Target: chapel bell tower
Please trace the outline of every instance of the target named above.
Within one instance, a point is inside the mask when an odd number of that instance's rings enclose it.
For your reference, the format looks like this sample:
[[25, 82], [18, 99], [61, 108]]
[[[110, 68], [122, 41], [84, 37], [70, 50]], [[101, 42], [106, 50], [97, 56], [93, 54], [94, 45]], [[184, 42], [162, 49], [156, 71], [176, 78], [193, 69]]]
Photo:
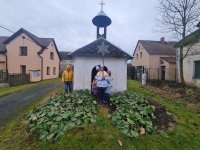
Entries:
[[[96, 15], [98, 16], [96, 16], [92, 19], [92, 23], [97, 27], [97, 39], [102, 36], [102, 37], [106, 39], [107, 29], [107, 28], [112, 22], [112, 20], [107, 16], [103, 10], [103, 5], [104, 5], [106, 4], [102, 1], [104, 0], [102, 0], [101, 4], [100, 2], [101, 7], [101, 11]], [[100, 34], [100, 29], [103, 28], [103, 34]]]

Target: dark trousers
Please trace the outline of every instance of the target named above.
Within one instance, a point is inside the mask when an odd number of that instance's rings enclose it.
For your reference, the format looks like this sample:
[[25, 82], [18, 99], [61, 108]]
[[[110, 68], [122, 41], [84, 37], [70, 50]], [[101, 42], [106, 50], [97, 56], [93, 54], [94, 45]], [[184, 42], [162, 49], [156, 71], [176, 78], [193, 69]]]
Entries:
[[101, 103], [105, 103], [105, 89], [107, 88], [99, 87], [98, 88], [99, 98]]
[[72, 92], [72, 90], [73, 82], [71, 81], [67, 82], [64, 83], [65, 88], [65, 92], [68, 93], [68, 92]]
[[110, 101], [110, 99], [109, 94], [107, 93], [105, 93], [105, 100], [108, 105]]

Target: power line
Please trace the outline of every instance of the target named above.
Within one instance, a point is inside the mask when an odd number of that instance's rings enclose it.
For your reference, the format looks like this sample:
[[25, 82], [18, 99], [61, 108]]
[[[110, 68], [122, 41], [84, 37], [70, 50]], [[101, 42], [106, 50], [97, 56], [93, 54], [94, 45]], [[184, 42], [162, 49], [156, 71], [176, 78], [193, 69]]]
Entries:
[[14, 33], [14, 32], [8, 29], [7, 28], [0, 25], [0, 27], [12, 33]]
[[[1, 28], [10, 32], [14, 34], [15, 32], [7, 28], [0, 25]], [[33, 43], [39, 45], [37, 43], [24, 37], [25, 36], [19, 36], [23, 38], [21, 39], [25, 39]]]

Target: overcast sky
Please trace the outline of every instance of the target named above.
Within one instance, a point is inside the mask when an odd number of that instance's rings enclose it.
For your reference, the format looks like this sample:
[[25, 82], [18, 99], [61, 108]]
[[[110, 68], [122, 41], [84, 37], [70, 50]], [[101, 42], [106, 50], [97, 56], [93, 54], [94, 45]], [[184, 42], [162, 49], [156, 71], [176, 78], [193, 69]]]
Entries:
[[[98, 14], [100, 10], [100, 4], [101, 0], [0, 0], [0, 25], [6, 27], [12, 31], [16, 31], [22, 27], [34, 34], [40, 37], [53, 37], [60, 51], [73, 51], [95, 40], [96, 38], [96, 27], [92, 23], [92, 18]], [[104, 11], [112, 20], [112, 24], [108, 28], [107, 39], [111, 42], [128, 52], [130, 54], [132, 54], [136, 45], [138, 40], [159, 40], [161, 36], [165, 36], [168, 41], [170, 37], [154, 31], [156, 28], [156, 18], [157, 12], [156, 8], [157, 4], [157, 0], [103, 0], [106, 4], [104, 7]], [[0, 28], [0, 35], [10, 36], [11, 33]]]

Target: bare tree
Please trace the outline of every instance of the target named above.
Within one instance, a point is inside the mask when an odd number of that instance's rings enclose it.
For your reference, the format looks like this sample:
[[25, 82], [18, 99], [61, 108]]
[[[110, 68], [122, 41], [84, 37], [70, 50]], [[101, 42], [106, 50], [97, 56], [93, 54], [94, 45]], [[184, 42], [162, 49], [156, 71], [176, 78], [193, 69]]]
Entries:
[[[178, 41], [183, 39], [194, 30], [196, 25], [199, 20], [200, 16], [200, 0], [158, 0], [159, 3], [158, 8], [160, 15], [158, 20], [161, 28], [164, 31], [172, 34]], [[183, 74], [183, 61], [184, 59], [188, 54], [192, 47], [192, 42], [187, 48], [187, 50], [184, 49], [184, 45], [182, 43], [180, 46], [178, 62], [179, 60], [179, 67], [180, 79], [182, 84], [185, 84], [185, 82]]]

